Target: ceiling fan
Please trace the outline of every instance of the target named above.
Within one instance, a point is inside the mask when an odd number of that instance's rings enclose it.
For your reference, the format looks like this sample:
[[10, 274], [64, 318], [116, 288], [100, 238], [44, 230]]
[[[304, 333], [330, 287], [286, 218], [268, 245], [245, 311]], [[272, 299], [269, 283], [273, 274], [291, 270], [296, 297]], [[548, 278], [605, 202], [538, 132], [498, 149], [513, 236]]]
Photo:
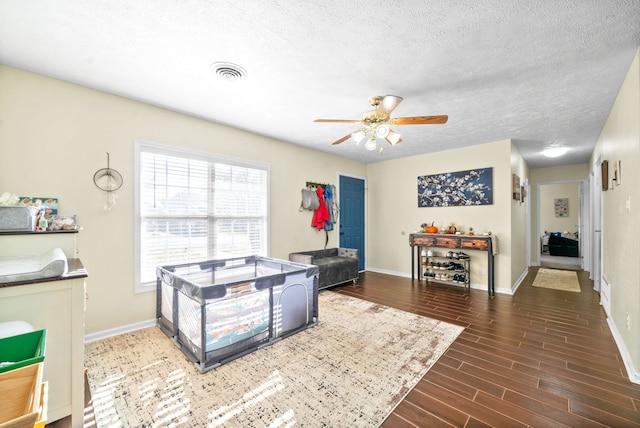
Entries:
[[[404, 98], [392, 95], [376, 96], [370, 98], [369, 102], [374, 109], [363, 114], [363, 118], [359, 120], [327, 119], [317, 119], [313, 122], [338, 123], [360, 123], [365, 126], [351, 133], [332, 143], [332, 145], [338, 145], [352, 137], [357, 145], [366, 138], [365, 148], [369, 150], [376, 150], [376, 138], [384, 139], [392, 146], [397, 144], [402, 141], [400, 134], [396, 133], [390, 129], [390, 125], [445, 124], [448, 119], [448, 115], [428, 116], [419, 116], [396, 118], [390, 119], [391, 113], [399, 104]], [[382, 146], [379, 151], [383, 151]]]

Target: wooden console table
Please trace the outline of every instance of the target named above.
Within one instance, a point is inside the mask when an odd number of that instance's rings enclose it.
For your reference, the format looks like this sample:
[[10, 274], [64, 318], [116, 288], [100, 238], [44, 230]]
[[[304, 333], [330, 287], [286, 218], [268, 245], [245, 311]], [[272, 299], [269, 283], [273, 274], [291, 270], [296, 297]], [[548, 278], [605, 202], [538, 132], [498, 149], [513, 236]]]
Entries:
[[421, 248], [426, 247], [435, 247], [464, 250], [468, 250], [487, 251], [487, 256], [488, 290], [489, 296], [493, 297], [495, 292], [494, 277], [494, 252], [492, 238], [491, 236], [474, 236], [462, 235], [440, 234], [414, 233], [409, 235], [409, 240], [411, 248], [411, 262], [412, 282], [414, 279], [415, 267], [417, 261], [418, 269], [418, 279], [420, 279], [421, 270], [420, 265], [420, 258]]

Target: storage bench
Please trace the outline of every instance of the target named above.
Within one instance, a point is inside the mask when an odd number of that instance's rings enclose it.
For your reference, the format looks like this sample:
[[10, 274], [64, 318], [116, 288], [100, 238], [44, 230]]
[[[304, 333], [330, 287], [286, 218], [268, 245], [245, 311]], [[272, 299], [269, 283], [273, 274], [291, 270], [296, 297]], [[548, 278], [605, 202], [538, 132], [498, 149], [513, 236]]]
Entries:
[[289, 260], [300, 263], [319, 266], [319, 289], [325, 288], [351, 281], [355, 282], [359, 278], [358, 263], [358, 250], [349, 248], [340, 248], [326, 249], [296, 252], [289, 254]]
[[174, 341], [202, 373], [280, 339], [317, 324], [318, 314], [318, 267], [264, 257], [252, 256], [250, 257], [208, 261], [197, 263], [157, 267], [157, 305], [156, 312], [159, 328]]

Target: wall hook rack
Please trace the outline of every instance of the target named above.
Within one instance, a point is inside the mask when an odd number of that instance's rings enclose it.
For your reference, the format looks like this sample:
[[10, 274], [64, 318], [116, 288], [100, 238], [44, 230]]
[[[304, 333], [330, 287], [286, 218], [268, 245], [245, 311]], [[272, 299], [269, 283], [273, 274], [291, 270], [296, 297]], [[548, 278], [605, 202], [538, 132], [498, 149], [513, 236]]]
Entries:
[[329, 184], [323, 183], [321, 183], [308, 181], [306, 182], [306, 186], [307, 188], [314, 187], [321, 187], [324, 189]]

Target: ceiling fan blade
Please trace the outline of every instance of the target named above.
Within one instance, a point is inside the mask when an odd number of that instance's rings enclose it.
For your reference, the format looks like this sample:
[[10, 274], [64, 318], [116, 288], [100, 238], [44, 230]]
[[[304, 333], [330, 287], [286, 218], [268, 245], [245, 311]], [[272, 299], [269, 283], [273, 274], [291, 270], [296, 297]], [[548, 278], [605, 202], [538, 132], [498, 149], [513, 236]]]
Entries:
[[448, 119], [448, 115], [440, 115], [438, 116], [419, 116], [398, 118], [391, 119], [389, 123], [393, 125], [405, 125], [428, 124], [443, 124], [447, 123]]
[[379, 111], [383, 112], [390, 113], [402, 102], [403, 98], [398, 96], [390, 95], [385, 95], [382, 99], [378, 108]]
[[[345, 141], [352, 137], [353, 131], [352, 133], [350, 133], [338, 140], [332, 143], [332, 145], [336, 145], [340, 144]], [[358, 132], [356, 131], [355, 131], [354, 132]]]
[[362, 120], [352, 120], [332, 119], [317, 119], [313, 121], [315, 122], [330, 123], [362, 123]]

